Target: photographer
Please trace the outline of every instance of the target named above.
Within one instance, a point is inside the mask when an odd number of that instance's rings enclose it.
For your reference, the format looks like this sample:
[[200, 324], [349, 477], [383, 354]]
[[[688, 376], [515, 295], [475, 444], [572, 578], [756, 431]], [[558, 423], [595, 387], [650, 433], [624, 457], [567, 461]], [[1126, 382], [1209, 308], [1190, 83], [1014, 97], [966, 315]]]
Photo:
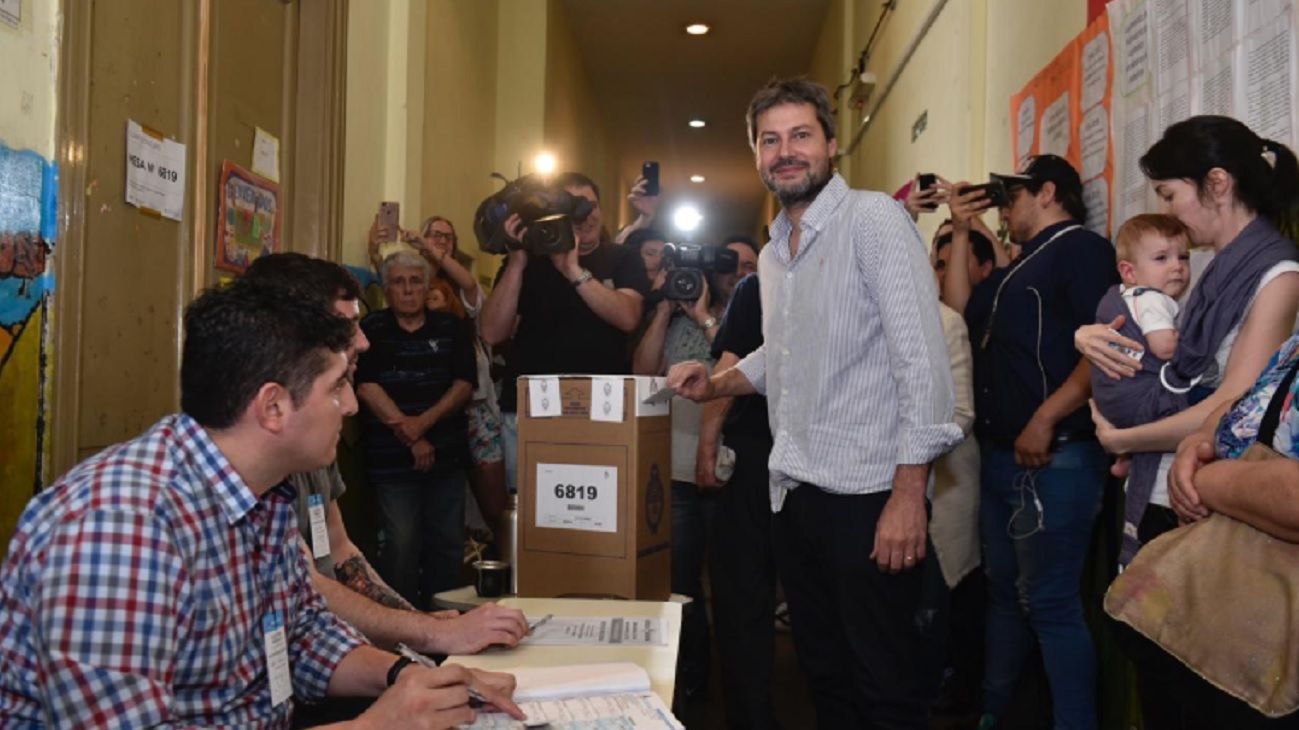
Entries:
[[[709, 629], [701, 579], [717, 484], [705, 492], [696, 487], [696, 455], [700, 423], [700, 405], [678, 398], [672, 408], [672, 592], [689, 596], [694, 600], [683, 619], [681, 657], [682, 684], [687, 698], [705, 688], [709, 672]], [[663, 375], [672, 364], [694, 360], [712, 365], [711, 344], [740, 277], [756, 271], [758, 255], [756, 242], [744, 236], [731, 236], [725, 246], [737, 258], [731, 271], [711, 271], [704, 273], [699, 297], [693, 301], [669, 298], [666, 284], [671, 273], [670, 252], [657, 276], [651, 298], [660, 297], [632, 359], [636, 375]], [[700, 262], [718, 259], [706, 246], [698, 250]], [[638, 235], [649, 235], [644, 245], [663, 240], [662, 234], [642, 231]]]
[[[618, 374], [631, 372], [626, 336], [640, 323], [643, 298], [649, 287], [642, 262], [635, 252], [603, 239], [598, 186], [585, 175], [570, 172], [559, 176], [554, 184], [571, 195], [588, 200], [593, 210], [572, 227], [577, 246], [570, 250], [545, 257], [530, 254], [524, 249], [511, 250], [480, 315], [480, 334], [492, 346], [513, 338], [514, 358], [501, 399], [502, 421], [508, 483], [512, 492], [516, 490], [517, 412], [515, 377], [522, 375], [564, 373]], [[514, 242], [523, 242], [528, 227], [517, 213], [504, 221], [505, 234]]]

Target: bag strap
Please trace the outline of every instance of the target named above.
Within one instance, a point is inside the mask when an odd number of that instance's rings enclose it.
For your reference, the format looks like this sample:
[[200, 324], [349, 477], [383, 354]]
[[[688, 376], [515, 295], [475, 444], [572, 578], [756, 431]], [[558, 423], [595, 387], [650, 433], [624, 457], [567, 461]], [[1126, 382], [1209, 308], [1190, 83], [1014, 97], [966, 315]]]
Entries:
[[1272, 443], [1280, 421], [1281, 410], [1299, 369], [1299, 357], [1296, 357], [1285, 376], [1280, 382], [1269, 402], [1266, 412], [1261, 422], [1257, 438], [1257, 442], [1268, 446]]

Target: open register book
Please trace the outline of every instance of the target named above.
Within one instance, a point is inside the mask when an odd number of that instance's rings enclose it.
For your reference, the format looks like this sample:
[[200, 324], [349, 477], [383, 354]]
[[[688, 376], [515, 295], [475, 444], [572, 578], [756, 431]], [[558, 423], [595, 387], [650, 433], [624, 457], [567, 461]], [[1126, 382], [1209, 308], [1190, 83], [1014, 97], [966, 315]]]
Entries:
[[463, 727], [467, 730], [489, 730], [523, 728], [551, 728], [555, 730], [685, 730], [652, 689], [646, 670], [635, 664], [622, 662], [545, 667], [532, 667], [503, 670], [515, 675], [517, 683], [514, 699], [528, 717], [526, 725], [502, 713], [480, 712], [475, 723]]

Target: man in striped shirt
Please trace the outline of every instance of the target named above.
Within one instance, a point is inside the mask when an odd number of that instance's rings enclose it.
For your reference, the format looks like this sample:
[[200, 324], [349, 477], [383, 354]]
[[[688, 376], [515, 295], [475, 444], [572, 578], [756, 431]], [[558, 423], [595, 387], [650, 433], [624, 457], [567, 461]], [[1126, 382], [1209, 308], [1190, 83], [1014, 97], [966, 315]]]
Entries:
[[764, 344], [729, 370], [710, 376], [700, 363], [681, 363], [670, 372], [667, 384], [694, 401], [759, 392], [766, 394], [774, 441], [769, 465], [777, 563], [789, 605], [796, 647], [814, 697], [819, 727], [926, 728], [945, 630], [945, 586], [927, 540], [927, 490], [930, 462], [959, 443], [963, 434], [954, 421], [953, 387], [937, 305], [937, 293], [919, 233], [902, 207], [884, 194], [850, 190], [829, 161], [837, 150], [832, 112], [824, 88], [802, 79], [771, 82], [754, 97], [748, 112], [749, 133], [761, 179], [782, 203], [783, 211], [771, 225], [772, 240], [759, 258]]

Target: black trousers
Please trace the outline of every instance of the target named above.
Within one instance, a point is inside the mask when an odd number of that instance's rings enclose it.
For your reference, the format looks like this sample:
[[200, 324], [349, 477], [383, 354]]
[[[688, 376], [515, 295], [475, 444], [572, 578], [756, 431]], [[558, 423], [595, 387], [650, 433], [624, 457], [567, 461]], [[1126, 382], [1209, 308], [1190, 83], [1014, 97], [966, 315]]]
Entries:
[[726, 444], [737, 452], [734, 475], [717, 496], [709, 558], [714, 626], [721, 666], [721, 681], [728, 728], [776, 728], [772, 690], [774, 654], [774, 592], [776, 573], [772, 545], [772, 515], [770, 505], [767, 464], [772, 442], [762, 439], [746, 439], [727, 434]]
[[[1299, 712], [1277, 719], [1267, 718], [1244, 702], [1213, 686], [1163, 649], [1124, 623], [1111, 619], [1117, 643], [1136, 668], [1138, 694], [1142, 711], [1143, 726], [1147, 730], [1248, 730], [1254, 728], [1299, 728]], [[1176, 514], [1172, 510], [1156, 505], [1149, 505], [1139, 526], [1138, 533], [1143, 544], [1178, 526]]]
[[930, 542], [925, 559], [916, 568], [896, 574], [883, 573], [871, 559], [877, 523], [891, 492], [865, 495], [834, 495], [806, 483], [791, 492], [775, 520], [775, 546], [779, 572], [789, 607], [795, 646], [814, 701], [819, 728], [925, 729], [941, 675], [947, 629], [948, 593]]

